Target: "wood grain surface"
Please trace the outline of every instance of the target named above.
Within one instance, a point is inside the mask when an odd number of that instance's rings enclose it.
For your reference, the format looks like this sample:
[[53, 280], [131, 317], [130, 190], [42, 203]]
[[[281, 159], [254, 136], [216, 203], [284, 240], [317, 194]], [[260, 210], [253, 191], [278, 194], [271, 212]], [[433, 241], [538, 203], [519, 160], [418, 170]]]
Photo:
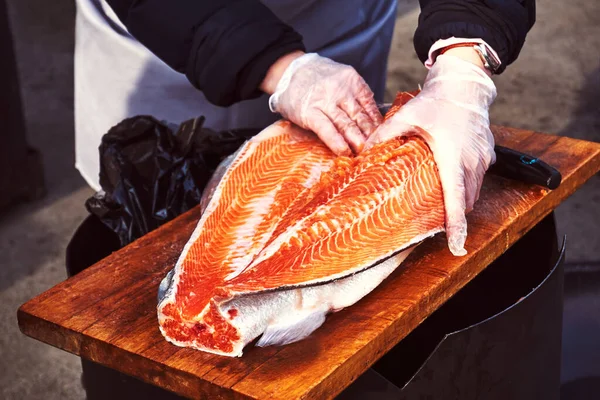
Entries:
[[173, 266], [200, 216], [198, 208], [192, 210], [24, 304], [18, 311], [19, 326], [23, 333], [44, 342], [191, 398], [239, 398], [310, 399], [333, 398], [516, 241], [600, 169], [600, 144], [503, 127], [493, 127], [497, 143], [539, 157], [559, 170], [563, 177], [561, 186], [553, 191], [493, 176], [486, 176], [480, 199], [473, 212], [468, 215], [469, 233], [466, 245], [468, 256], [453, 257], [446, 247], [445, 235], [440, 234], [419, 246], [394, 274], [356, 305], [329, 316], [325, 324], [306, 340], [282, 347], [256, 348], [249, 344], [241, 358], [229, 358], [177, 347], [165, 341], [159, 331], [156, 316], [157, 289], [160, 281]]

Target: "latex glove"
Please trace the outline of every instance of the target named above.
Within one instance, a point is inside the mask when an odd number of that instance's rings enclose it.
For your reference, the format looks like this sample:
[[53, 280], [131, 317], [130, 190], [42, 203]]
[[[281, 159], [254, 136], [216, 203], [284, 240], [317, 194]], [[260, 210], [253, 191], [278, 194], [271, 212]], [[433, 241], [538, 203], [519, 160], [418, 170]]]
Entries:
[[[484, 174], [491, 164], [495, 162], [494, 139], [490, 129], [488, 110], [496, 95], [496, 89], [492, 80], [480, 67], [456, 57], [448, 55], [440, 55], [427, 75], [422, 91], [417, 96], [402, 107], [395, 115], [380, 126], [368, 140], [365, 149], [394, 137], [415, 134], [421, 135], [432, 150], [439, 173], [444, 197], [446, 220], [446, 230], [449, 248], [454, 255], [466, 255], [464, 246], [467, 235], [467, 225], [465, 213], [471, 210], [478, 198]], [[414, 127], [421, 127], [424, 131], [415, 131]]]
[[381, 123], [382, 117], [374, 100], [372, 92], [364, 80], [353, 67], [338, 63], [310, 52], [294, 60], [286, 69], [278, 83], [275, 90], [269, 101], [270, 108], [301, 127], [315, 132], [324, 143], [337, 155], [348, 155], [362, 150], [367, 138]]

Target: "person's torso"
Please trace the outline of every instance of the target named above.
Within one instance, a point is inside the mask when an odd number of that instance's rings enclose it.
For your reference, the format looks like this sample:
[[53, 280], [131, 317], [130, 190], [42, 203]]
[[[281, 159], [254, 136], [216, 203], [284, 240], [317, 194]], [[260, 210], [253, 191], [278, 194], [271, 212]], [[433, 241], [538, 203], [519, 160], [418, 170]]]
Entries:
[[[395, 12], [397, 0], [259, 0], [266, 6], [279, 18], [302, 35], [305, 46], [309, 52], [317, 52], [366, 33], [374, 34], [376, 30], [378, 21], [388, 20], [390, 15]], [[81, 1], [90, 1], [95, 4], [112, 28], [130, 40], [137, 41], [127, 33], [127, 29], [112, 10], [105, 0], [77, 0]]]
[[[159, 119], [177, 123], [202, 115], [206, 117], [206, 126], [215, 129], [256, 128], [264, 127], [276, 120], [277, 116], [269, 111], [266, 96], [240, 102], [226, 108], [216, 106], [207, 101], [203, 94], [192, 86], [184, 75], [170, 68], [128, 33], [125, 27], [104, 0], [77, 0], [75, 72], [76, 166], [94, 189], [98, 190], [98, 148], [103, 134], [125, 118], [137, 115], [152, 115]], [[262, 0], [276, 15], [302, 35], [307, 50], [355, 67], [371, 87], [378, 100], [383, 98], [387, 59], [396, 13], [396, 0]]]

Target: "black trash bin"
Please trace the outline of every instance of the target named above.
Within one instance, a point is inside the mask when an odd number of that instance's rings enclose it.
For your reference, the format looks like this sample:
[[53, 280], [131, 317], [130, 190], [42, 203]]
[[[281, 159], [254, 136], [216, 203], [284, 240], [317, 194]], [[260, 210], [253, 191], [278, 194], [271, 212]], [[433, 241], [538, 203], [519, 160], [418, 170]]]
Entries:
[[[86, 400], [118, 400], [122, 399], [173, 400], [183, 398], [161, 388], [149, 384], [130, 376], [88, 360], [82, 358], [82, 383], [86, 392]], [[117, 234], [104, 225], [95, 215], [89, 215], [78, 228], [68, 245], [66, 251], [66, 269], [69, 277], [77, 274], [120, 248], [120, 242]]]
[[[541, 222], [440, 308], [373, 366], [373, 370], [397, 387], [387, 393], [387, 398], [410, 399], [528, 399], [559, 399], [562, 305], [564, 244], [559, 250], [554, 217], [552, 213]], [[89, 400], [142, 398], [147, 399], [176, 399], [181, 398], [167, 391], [87, 360], [82, 360], [84, 386]], [[118, 249], [120, 245], [117, 235], [106, 227], [94, 216], [89, 216], [78, 228], [67, 248], [66, 264], [69, 276], [75, 275]], [[371, 390], [368, 379], [339, 395], [343, 399], [383, 399], [385, 395], [376, 388]], [[357, 393], [358, 386], [365, 394]]]
[[558, 249], [554, 216], [550, 215], [536, 226], [478, 276], [468, 284], [374, 365], [374, 369], [401, 389], [396, 399], [473, 399], [550, 400], [559, 398], [563, 299], [563, 263], [565, 252], [565, 243]]

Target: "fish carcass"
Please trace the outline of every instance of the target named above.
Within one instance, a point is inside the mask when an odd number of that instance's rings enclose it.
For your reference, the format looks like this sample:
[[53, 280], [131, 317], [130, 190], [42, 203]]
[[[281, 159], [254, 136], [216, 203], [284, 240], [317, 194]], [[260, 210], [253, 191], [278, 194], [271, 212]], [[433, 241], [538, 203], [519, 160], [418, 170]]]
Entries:
[[[335, 157], [314, 134], [285, 121], [279, 121], [264, 130], [242, 146], [218, 176], [202, 216], [173, 269], [162, 282], [159, 292], [158, 317], [160, 329], [165, 338], [174, 344], [228, 356], [241, 356], [244, 346], [258, 337], [258, 346], [287, 344], [305, 338], [323, 323], [327, 314], [351, 306], [378, 286], [407, 256], [420, 241], [443, 230], [444, 216], [442, 189], [431, 151], [420, 137], [393, 138], [354, 157]], [[407, 94], [400, 94], [387, 117], [411, 97]]]

